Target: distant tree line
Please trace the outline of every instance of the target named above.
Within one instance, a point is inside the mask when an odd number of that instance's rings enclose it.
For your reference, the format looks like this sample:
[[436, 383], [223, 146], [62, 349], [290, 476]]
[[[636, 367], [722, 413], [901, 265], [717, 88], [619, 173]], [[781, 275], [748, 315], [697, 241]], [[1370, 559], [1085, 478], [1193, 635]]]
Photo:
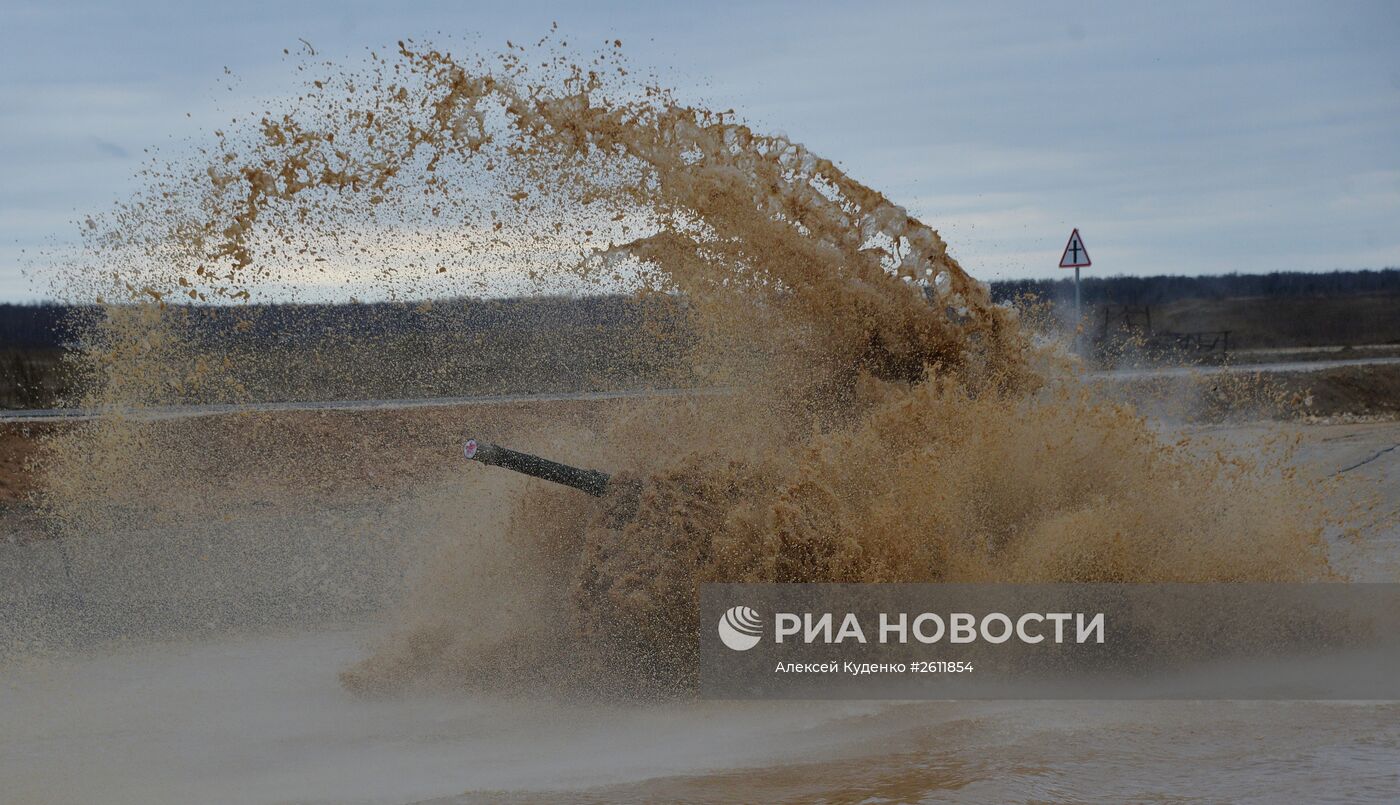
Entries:
[[0, 347], [24, 348], [57, 347], [72, 339], [71, 327], [72, 315], [80, 310], [73, 306], [52, 303], [20, 304], [5, 303], [0, 305]]
[[[650, 321], [680, 319], [674, 303], [658, 296], [645, 301], [615, 296], [443, 301], [427, 305], [412, 303], [303, 304], [254, 305], [237, 307], [176, 307], [173, 311], [191, 336], [273, 344], [304, 343], [328, 337], [373, 336], [401, 333], [451, 332], [459, 335], [508, 328], [528, 329], [552, 326], [627, 327]], [[1289, 297], [1400, 294], [1400, 269], [1310, 273], [1233, 274], [1194, 277], [1178, 276], [1084, 278], [1082, 290], [1085, 304], [1153, 305], [1191, 298]], [[0, 304], [0, 348], [57, 348], [75, 340], [74, 323], [93, 309], [52, 303]], [[1029, 294], [1058, 304], [1074, 298], [1071, 278], [1052, 280], [1007, 280], [991, 282], [993, 299], [1006, 302]]]
[[[369, 338], [407, 333], [470, 336], [477, 333], [567, 327], [624, 328], [658, 320], [658, 311], [665, 318], [677, 319], [675, 302], [659, 296], [641, 300], [622, 296], [585, 296], [436, 301], [430, 304], [399, 302], [328, 304], [256, 304], [233, 306], [170, 306], [167, 310], [168, 321], [187, 338], [272, 346], [302, 345], [328, 339]], [[92, 306], [69, 306], [55, 303], [15, 304], [0, 304], [0, 348], [56, 348], [76, 340], [82, 319], [98, 311]]]
[[[1325, 273], [1277, 272], [1266, 274], [1230, 274], [1203, 276], [1136, 276], [1087, 277], [1081, 278], [1081, 291], [1084, 304], [1155, 305], [1186, 299], [1213, 299], [1259, 297], [1289, 297], [1400, 294], [1400, 269], [1389, 268], [1380, 270], [1340, 271]], [[991, 287], [994, 299], [1001, 303], [1030, 295], [1058, 304], [1074, 299], [1074, 285], [1072, 276], [1059, 279], [993, 281]]]

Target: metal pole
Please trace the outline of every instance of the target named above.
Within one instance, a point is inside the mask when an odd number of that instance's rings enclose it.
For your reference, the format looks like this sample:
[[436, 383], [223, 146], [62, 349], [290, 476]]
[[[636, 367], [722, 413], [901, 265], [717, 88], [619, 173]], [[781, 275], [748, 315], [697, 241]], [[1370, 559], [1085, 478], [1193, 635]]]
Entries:
[[468, 459], [518, 472], [545, 480], [573, 487], [594, 496], [601, 497], [607, 494], [611, 475], [597, 470], [577, 468], [518, 451], [469, 438], [464, 446], [464, 454]]
[[1080, 331], [1082, 324], [1081, 295], [1080, 284], [1080, 267], [1076, 265], [1074, 269], [1075, 271], [1075, 318], [1074, 322], [1075, 332], [1075, 353], [1081, 353], [1081, 335]]

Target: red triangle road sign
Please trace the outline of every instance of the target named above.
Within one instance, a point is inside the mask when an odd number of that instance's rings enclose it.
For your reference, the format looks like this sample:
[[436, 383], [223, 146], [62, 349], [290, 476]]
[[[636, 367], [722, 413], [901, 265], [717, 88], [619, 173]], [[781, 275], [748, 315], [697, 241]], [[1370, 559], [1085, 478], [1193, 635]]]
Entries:
[[1068, 268], [1087, 267], [1091, 265], [1091, 260], [1076, 227], [1072, 232], [1059, 264], [1060, 268]]

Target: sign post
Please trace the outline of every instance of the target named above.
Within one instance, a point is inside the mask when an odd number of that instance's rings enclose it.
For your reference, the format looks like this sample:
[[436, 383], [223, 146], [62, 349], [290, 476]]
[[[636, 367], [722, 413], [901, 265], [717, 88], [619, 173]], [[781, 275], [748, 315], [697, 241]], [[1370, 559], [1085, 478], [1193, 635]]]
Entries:
[[1074, 228], [1060, 260], [1059, 267], [1064, 268], [1073, 268], [1075, 272], [1075, 296], [1074, 323], [1076, 336], [1075, 340], [1076, 352], [1079, 352], [1079, 332], [1082, 325], [1082, 300], [1080, 286], [1080, 268], [1093, 265], [1077, 228]]

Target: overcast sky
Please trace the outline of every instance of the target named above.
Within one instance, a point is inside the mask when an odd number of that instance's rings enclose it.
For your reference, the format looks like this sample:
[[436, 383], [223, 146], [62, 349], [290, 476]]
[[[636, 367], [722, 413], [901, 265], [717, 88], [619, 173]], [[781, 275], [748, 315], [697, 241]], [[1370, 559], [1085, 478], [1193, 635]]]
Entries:
[[75, 220], [129, 194], [144, 148], [202, 141], [233, 114], [261, 108], [256, 99], [293, 90], [298, 79], [281, 52], [306, 39], [326, 58], [356, 60], [401, 38], [450, 34], [494, 50], [507, 39], [538, 40], [556, 20], [565, 38], [590, 45], [619, 37], [632, 63], [680, 89], [682, 98], [735, 109], [759, 129], [782, 132], [834, 160], [941, 231], [963, 264], [983, 279], [1051, 276], [1071, 227], [1077, 227], [1103, 275], [1400, 267], [1400, 3], [767, 3], [295, 2], [68, 2], [0, 0], [0, 300], [32, 298], [40, 290], [20, 272], [43, 244], [75, 241]]

